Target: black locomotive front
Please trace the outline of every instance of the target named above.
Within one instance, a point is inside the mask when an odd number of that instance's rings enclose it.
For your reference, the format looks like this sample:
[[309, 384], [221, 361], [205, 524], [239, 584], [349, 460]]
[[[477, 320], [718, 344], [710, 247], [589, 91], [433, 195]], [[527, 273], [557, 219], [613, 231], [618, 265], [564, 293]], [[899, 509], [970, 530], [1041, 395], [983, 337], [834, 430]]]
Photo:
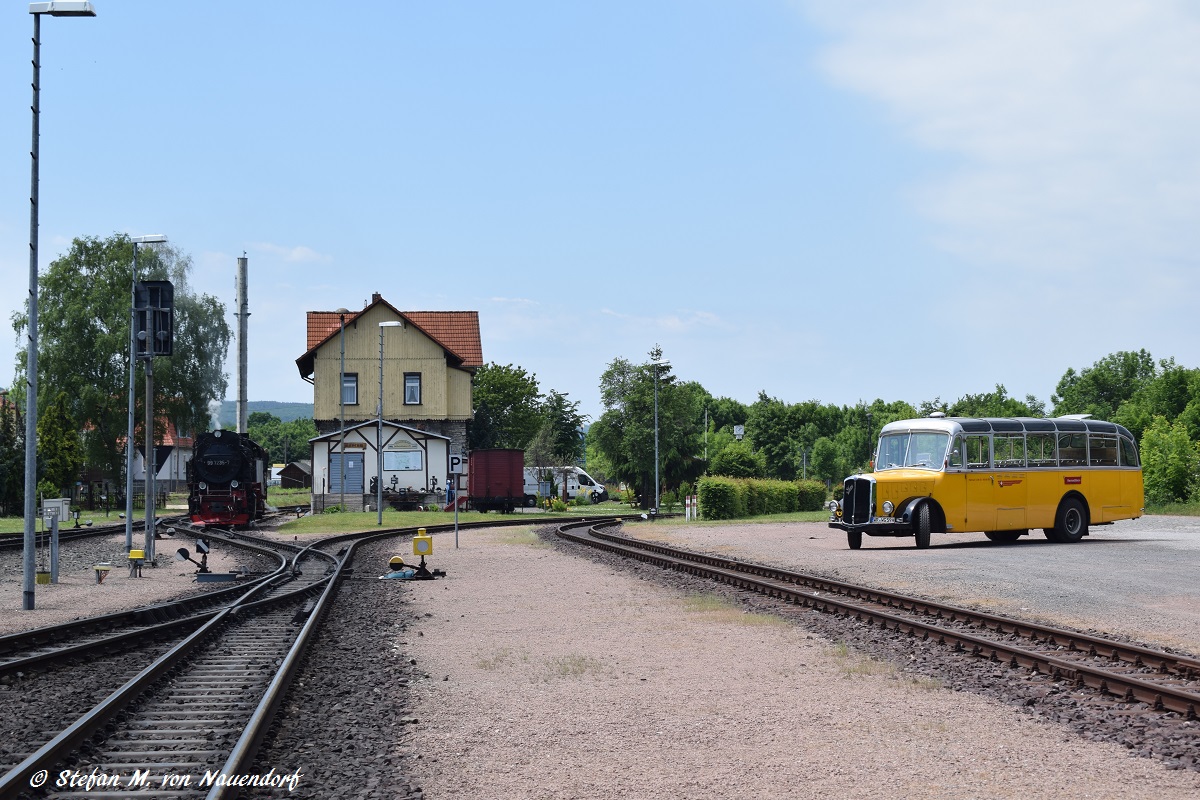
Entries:
[[196, 440], [193, 457], [189, 464], [189, 512], [194, 523], [244, 527], [261, 518], [265, 510], [265, 482], [268, 455], [265, 450], [247, 436], [233, 431], [217, 430], [200, 435]]

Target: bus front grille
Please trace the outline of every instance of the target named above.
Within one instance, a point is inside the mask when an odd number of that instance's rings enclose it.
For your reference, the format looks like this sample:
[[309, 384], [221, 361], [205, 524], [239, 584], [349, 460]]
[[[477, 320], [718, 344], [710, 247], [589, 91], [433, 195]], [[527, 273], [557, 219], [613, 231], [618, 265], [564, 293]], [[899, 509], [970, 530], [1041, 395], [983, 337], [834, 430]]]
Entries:
[[848, 523], [859, 524], [870, 522], [873, 509], [873, 480], [862, 478], [849, 478], [844, 481], [843, 504], [843, 520]]

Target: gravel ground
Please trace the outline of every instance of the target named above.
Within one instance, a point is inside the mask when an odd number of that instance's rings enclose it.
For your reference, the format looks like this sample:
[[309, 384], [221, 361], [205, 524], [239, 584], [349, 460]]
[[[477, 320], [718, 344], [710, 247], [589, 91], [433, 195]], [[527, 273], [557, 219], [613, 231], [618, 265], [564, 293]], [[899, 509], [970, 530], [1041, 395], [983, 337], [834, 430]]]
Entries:
[[[409, 553], [407, 542], [365, 548], [284, 709], [290, 713], [264, 747], [260, 768], [305, 772], [295, 797], [674, 798], [776, 797], [867, 798], [1189, 798], [1200, 796], [1199, 762], [1166, 758], [1159, 746], [1168, 738], [1200, 740], [1195, 723], [1157, 732], [1112, 703], [1082, 710], [1068, 690], [991, 664], [957, 668], [931, 651], [832, 618], [648, 566], [634, 566], [543, 538], [531, 529], [461, 532], [458, 550], [452, 534], [436, 534], [432, 565], [449, 571], [447, 579], [413, 584], [377, 580], [389, 555]], [[1079, 545], [1049, 546], [1037, 536], [1003, 548], [965, 536], [935, 538], [933, 548], [917, 552], [909, 540], [868, 539], [861, 551], [848, 551], [843, 535], [820, 524], [756, 525], [640, 524], [628, 530], [636, 535], [1094, 630], [1200, 653], [1200, 604], [1194, 578], [1200, 563], [1200, 521], [1154, 518], [1101, 529]], [[123, 536], [82, 546], [59, 587], [38, 587], [38, 610], [0, 619], [22, 628], [45, 616], [73, 617], [139, 605], [194, 589], [190, 571], [173, 562], [136, 582], [117, 569], [97, 588], [90, 565], [107, 550], [124, 557]], [[41, 704], [18, 685], [6, 688], [16, 722]], [[5, 560], [0, 592], [10, 592], [14, 567]], [[20, 607], [19, 556], [15, 556], [16, 591], [3, 597]]]
[[[213, 585], [195, 583], [196, 565], [173, 560], [174, 552], [182, 546], [194, 552], [193, 538], [185, 536], [157, 540], [157, 566], [144, 565], [141, 578], [130, 578], [125, 535], [121, 533], [68, 542], [60, 548], [58, 584], [35, 585], [34, 610], [23, 610], [23, 554], [18, 550], [0, 550], [0, 607], [19, 613], [0, 614], [0, 635], [57, 624], [86, 616], [131, 609], [213, 589]], [[209, 567], [214, 571], [227, 571], [239, 565], [245, 557], [218, 544], [209, 555]], [[94, 564], [108, 562], [113, 566], [102, 583], [97, 585]], [[142, 533], [135, 532], [135, 548], [144, 541]]]
[[[405, 747], [416, 752], [410, 777], [432, 798], [682, 798], [768, 797], [877, 798], [1193, 798], [1200, 794], [1200, 774], [1113, 743], [1089, 740], [1090, 722], [1080, 731], [956, 686], [873, 657], [850, 636], [819, 633], [829, 618], [808, 612], [812, 625], [787, 622], [711, 585], [674, 580], [657, 568], [611, 566], [602, 559], [570, 555], [529, 532], [469, 532], [457, 551], [447, 534], [436, 535], [434, 564], [449, 571], [446, 581], [408, 586], [408, 604], [395, 604], [397, 618], [431, 614], [402, 634], [424, 678], [413, 685], [413, 715], [421, 720]], [[947, 537], [920, 553], [903, 540], [869, 540], [862, 551], [848, 551], [842, 536], [823, 525], [635, 526], [636, 533], [772, 562], [1007, 610], [1144, 634], [1180, 645], [1197, 643], [1195, 587], [1175, 597], [1174, 590], [1193, 584], [1198, 550], [1186, 537], [1195, 527], [1190, 521], [1165, 532], [1149, 526], [1105, 529], [1080, 545], [1047, 547], [1034, 540], [1007, 547], [980, 547]], [[1163, 559], [1169, 569], [1153, 583], [1139, 585], [1135, 575]]]

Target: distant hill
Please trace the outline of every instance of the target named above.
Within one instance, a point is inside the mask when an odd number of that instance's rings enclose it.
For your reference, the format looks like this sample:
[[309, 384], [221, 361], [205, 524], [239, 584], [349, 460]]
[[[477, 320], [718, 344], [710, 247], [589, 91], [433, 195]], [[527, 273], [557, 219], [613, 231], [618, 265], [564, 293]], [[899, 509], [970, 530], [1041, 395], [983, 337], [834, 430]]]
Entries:
[[[258, 412], [270, 413], [285, 423], [299, 418], [313, 419], [313, 403], [266, 401], [247, 401], [248, 415]], [[222, 405], [220, 419], [222, 427], [226, 429], [236, 429], [236, 401], [230, 400], [225, 400]]]

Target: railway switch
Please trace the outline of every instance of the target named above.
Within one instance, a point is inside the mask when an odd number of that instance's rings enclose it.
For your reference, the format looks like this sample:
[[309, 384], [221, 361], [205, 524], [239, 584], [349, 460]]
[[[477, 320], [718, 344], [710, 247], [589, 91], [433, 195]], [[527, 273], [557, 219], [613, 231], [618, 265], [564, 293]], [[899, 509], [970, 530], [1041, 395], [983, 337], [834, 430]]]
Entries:
[[130, 573], [129, 577], [134, 578], [138, 578], [142, 577], [142, 568], [145, 558], [145, 551], [141, 549], [131, 549], [129, 552], [129, 561]]

